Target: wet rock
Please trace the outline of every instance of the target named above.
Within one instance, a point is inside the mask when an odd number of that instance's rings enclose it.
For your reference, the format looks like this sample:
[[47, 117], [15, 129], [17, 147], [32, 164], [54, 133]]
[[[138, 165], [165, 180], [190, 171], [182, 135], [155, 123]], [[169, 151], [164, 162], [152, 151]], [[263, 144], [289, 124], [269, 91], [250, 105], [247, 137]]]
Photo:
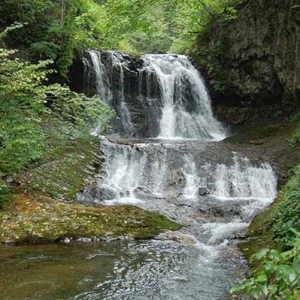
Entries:
[[63, 243], [68, 244], [72, 241], [68, 238], [65, 238], [63, 241]]
[[[52, 242], [60, 241], [62, 243], [69, 243], [79, 237], [85, 237], [93, 241], [111, 236], [125, 238], [149, 239], [154, 237], [165, 230], [177, 230], [183, 226], [171, 221], [166, 217], [157, 213], [143, 210], [144, 209], [126, 205], [113, 207], [107, 206], [90, 206], [73, 203], [58, 201], [43, 195], [38, 195], [38, 198], [31, 198], [31, 195], [22, 194], [18, 194], [11, 199], [11, 209], [17, 213], [15, 217], [13, 212], [9, 212], [10, 219], [5, 221], [1, 219], [0, 226], [0, 242], [5, 243], [9, 241], [12, 243], [21, 243], [25, 242], [29, 243]], [[44, 208], [50, 205], [50, 209]], [[24, 203], [26, 203], [26, 207], [24, 210]]]
[[207, 209], [206, 210], [202, 209], [200, 211], [211, 216], [219, 218], [230, 218], [240, 216], [242, 215], [242, 207], [239, 205], [235, 205], [237, 204], [231, 205], [228, 204], [224, 205], [214, 206]]
[[236, 231], [230, 234], [228, 238], [231, 240], [239, 240], [246, 239], [247, 237], [247, 235], [248, 229], [246, 228], [238, 231]]
[[148, 194], [152, 194], [152, 192], [148, 189], [144, 187], [137, 187], [134, 191], [134, 193], [140, 194], [138, 193]]
[[182, 233], [178, 231], [170, 232], [172, 231], [168, 231], [166, 232], [161, 234], [156, 237], [156, 239], [161, 240], [170, 240], [175, 241], [182, 244], [193, 245], [197, 244], [197, 239], [194, 237], [190, 235]]
[[76, 196], [79, 201], [84, 201], [89, 203], [92, 202], [104, 200], [112, 200], [116, 198], [117, 198], [117, 192], [112, 189], [108, 187], [105, 187], [95, 186], [90, 189], [86, 190]]
[[5, 220], [9, 220], [10, 218], [10, 216], [6, 214], [2, 216], [2, 219]]
[[204, 196], [208, 194], [209, 194], [209, 192], [207, 188], [208, 187], [199, 187], [198, 192], [200, 196]]
[[250, 144], [257, 145], [263, 145], [264, 143], [264, 141], [262, 140], [252, 140], [251, 139]]
[[[300, 76], [299, 78], [300, 63], [297, 57], [297, 51], [291, 51], [299, 46], [298, 39], [300, 27], [299, 20], [299, 9], [293, 9], [293, 5], [298, 1], [266, 0], [262, 1], [251, 1], [241, 8], [237, 18], [225, 26], [221, 24], [213, 27], [209, 40], [199, 39], [199, 47], [206, 48], [213, 52], [225, 46], [229, 49], [219, 61], [221, 68], [217, 65], [215, 61], [208, 58], [203, 58], [206, 62], [206, 69], [211, 78], [212, 86], [220, 85], [224, 86], [224, 94], [218, 93], [212, 97], [212, 101], [218, 115], [234, 124], [256, 119], [278, 119], [277, 112], [289, 113], [296, 107], [299, 98]], [[226, 57], [226, 66], [220, 62]], [[285, 101], [290, 101], [288, 106]]]
[[76, 239], [77, 242], [87, 243], [91, 243], [92, 242], [92, 238], [89, 238], [84, 237]]

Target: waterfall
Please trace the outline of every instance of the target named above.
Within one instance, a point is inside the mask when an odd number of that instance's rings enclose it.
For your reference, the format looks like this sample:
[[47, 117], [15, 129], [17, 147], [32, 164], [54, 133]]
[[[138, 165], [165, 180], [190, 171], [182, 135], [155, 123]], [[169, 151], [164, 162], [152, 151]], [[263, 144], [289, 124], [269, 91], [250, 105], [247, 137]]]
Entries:
[[[123, 131], [130, 135], [133, 134], [134, 130], [131, 120], [131, 117], [125, 101], [124, 90], [124, 69], [122, 57], [118, 52], [110, 51], [106, 51], [106, 55], [109, 62], [109, 65], [105, 64], [102, 60], [102, 56], [100, 51], [93, 50], [89, 50], [87, 53], [89, 57], [91, 64], [86, 58], [85, 63], [86, 72], [85, 79], [89, 86], [91, 78], [91, 72], [93, 69], [96, 90], [101, 100], [102, 100], [111, 106], [114, 107], [121, 121]], [[118, 76], [117, 81], [114, 81], [113, 72], [117, 72]], [[116, 98], [118, 101], [113, 102]]]
[[252, 166], [247, 158], [240, 158], [236, 155], [234, 155], [234, 164], [229, 167], [223, 164], [218, 164], [215, 173], [215, 188], [212, 194], [221, 199], [229, 199], [233, 198], [246, 199], [256, 198], [263, 199], [267, 201], [272, 201], [276, 196], [277, 180], [272, 167], [266, 163], [262, 163], [259, 168]]
[[[162, 113], [159, 123], [160, 125], [159, 138], [204, 138], [220, 140], [224, 138], [224, 130], [219, 122], [214, 118], [211, 107], [210, 99], [204, 83], [199, 73], [193, 66], [186, 56], [180, 55], [157, 55], [149, 54], [142, 57], [144, 64], [144, 72], [149, 73], [154, 72], [161, 91]], [[147, 89], [152, 88], [148, 86]]]
[[187, 57], [182, 55], [157, 55], [149, 54], [142, 56], [140, 60], [135, 60], [119, 52], [88, 50], [85, 59], [85, 72], [86, 90], [91, 92], [94, 88], [101, 98], [115, 109], [120, 119], [121, 125], [121, 131], [129, 135], [137, 135], [163, 139], [185, 138], [192, 139], [219, 140], [225, 138], [225, 131], [221, 124], [214, 118], [208, 93], [201, 75], [194, 67]]
[[[130, 203], [144, 200], [145, 192], [147, 197], [155, 195], [162, 197], [180, 197], [188, 201], [198, 201], [200, 196], [199, 189], [205, 189], [205, 196], [224, 201], [230, 201], [234, 200], [241, 201], [248, 200], [245, 205], [252, 203], [251, 209], [255, 210], [267, 205], [276, 197], [277, 182], [275, 173], [270, 165], [265, 163], [256, 166], [246, 158], [230, 152], [222, 153], [222, 159], [226, 160], [231, 159], [233, 163], [229, 165], [214, 163], [205, 157], [201, 158], [201, 149], [198, 154], [182, 153], [178, 146], [173, 144], [147, 143], [131, 143], [127, 145], [114, 143], [104, 139], [102, 143], [102, 149], [105, 160], [103, 164], [103, 174], [97, 184], [100, 189], [108, 189], [114, 193], [112, 197], [110, 192], [106, 199], [101, 192], [101, 198], [95, 200], [113, 204], [117, 202]], [[138, 199], [142, 193], [142, 198]]]
[[[85, 190], [77, 195], [78, 200], [85, 203], [105, 205], [132, 204], [147, 210], [158, 212], [183, 225], [179, 232], [167, 232], [155, 238], [182, 242], [180, 246], [171, 242], [161, 243], [168, 256], [178, 247], [183, 249], [189, 257], [192, 248], [197, 253], [187, 268], [186, 281], [176, 281], [175, 293], [172, 286], [168, 293], [174, 299], [188, 299], [180, 293], [186, 290], [186, 283], [198, 291], [192, 299], [229, 299], [229, 288], [231, 284], [232, 268], [240, 264], [241, 260], [235, 241], [240, 238], [254, 216], [273, 201], [277, 194], [277, 180], [273, 168], [269, 163], [250, 160], [240, 153], [231, 152], [225, 143], [210, 142], [225, 138], [225, 130], [213, 115], [210, 98], [200, 74], [185, 55], [159, 55], [147, 54], [138, 59], [113, 51], [99, 51], [89, 50], [84, 58], [86, 92], [91, 95], [96, 93], [116, 111], [119, 119], [114, 128], [124, 136], [112, 135], [101, 139], [101, 172], [94, 183]], [[124, 281], [130, 296], [136, 295], [136, 285], [129, 280], [141, 270], [140, 264]], [[160, 274], [161, 261], [151, 261], [159, 271], [152, 277], [157, 279]], [[149, 292], [150, 298], [153, 292], [150, 288]]]

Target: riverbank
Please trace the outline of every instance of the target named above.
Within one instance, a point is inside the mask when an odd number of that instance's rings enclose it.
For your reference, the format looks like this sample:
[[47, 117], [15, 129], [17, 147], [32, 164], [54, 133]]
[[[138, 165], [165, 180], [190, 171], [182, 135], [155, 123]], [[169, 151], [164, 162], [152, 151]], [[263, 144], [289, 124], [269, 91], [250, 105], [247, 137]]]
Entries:
[[224, 141], [229, 149], [236, 151], [245, 151], [250, 153], [258, 158], [262, 158], [272, 163], [278, 178], [278, 196], [271, 205], [255, 217], [250, 226], [245, 240], [241, 241], [239, 247], [247, 259], [251, 267], [257, 267], [257, 264], [252, 264], [250, 257], [258, 251], [264, 248], [271, 248], [281, 250], [286, 249], [294, 236], [290, 228], [299, 229], [298, 217], [300, 212], [299, 201], [299, 165], [300, 157], [298, 144], [292, 142], [294, 136], [298, 129], [298, 122], [272, 123], [274, 124], [267, 123], [254, 126], [250, 125], [239, 128], [239, 132], [234, 136], [230, 137]]

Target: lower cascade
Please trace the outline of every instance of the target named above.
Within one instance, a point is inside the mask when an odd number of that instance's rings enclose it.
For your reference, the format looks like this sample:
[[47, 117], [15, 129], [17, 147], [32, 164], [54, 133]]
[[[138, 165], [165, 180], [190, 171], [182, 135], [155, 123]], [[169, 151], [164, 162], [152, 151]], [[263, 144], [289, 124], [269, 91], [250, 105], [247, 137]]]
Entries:
[[[254, 216], [273, 201], [276, 196], [277, 182], [276, 176], [270, 164], [253, 161], [238, 153], [233, 152], [218, 144], [199, 140], [166, 141], [146, 140], [114, 140], [102, 138], [102, 150], [104, 162], [102, 171], [93, 187], [78, 194], [78, 200], [85, 203], [93, 203], [97, 205], [135, 205], [145, 209], [158, 212], [183, 225], [180, 231], [161, 234], [156, 240], [134, 245], [125, 261], [119, 261], [114, 270], [123, 270], [121, 274], [116, 274], [99, 290], [92, 291], [91, 295], [101, 295], [102, 299], [136, 299], [202, 299], [207, 300], [230, 299], [229, 291], [236, 279], [242, 275], [246, 267], [236, 246], [238, 239], [242, 237]], [[134, 261], [145, 251], [147, 258], [136, 265]], [[77, 299], [91, 299], [82, 295]]]
[[97, 94], [115, 109], [119, 117], [118, 130], [125, 138], [114, 135], [102, 138], [101, 149], [103, 158], [102, 171], [93, 185], [77, 195], [77, 201], [98, 205], [135, 205], [147, 210], [159, 212], [182, 225], [182, 229], [176, 232], [168, 232], [158, 235], [155, 240], [142, 242], [131, 242], [121, 246], [122, 258], [116, 260], [111, 276], [90, 292], [78, 295], [75, 299], [168, 299], [205, 300], [230, 299], [229, 288], [242, 276], [246, 268], [245, 263], [237, 247], [237, 242], [244, 234], [254, 216], [275, 199], [277, 192], [277, 181], [275, 173], [270, 164], [227, 149], [226, 143], [216, 142], [225, 138], [226, 134], [223, 126], [213, 116], [210, 99], [203, 80], [186, 56], [176, 55], [147, 55], [135, 60], [119, 52], [89, 50], [85, 57], [85, 83], [87, 91]]

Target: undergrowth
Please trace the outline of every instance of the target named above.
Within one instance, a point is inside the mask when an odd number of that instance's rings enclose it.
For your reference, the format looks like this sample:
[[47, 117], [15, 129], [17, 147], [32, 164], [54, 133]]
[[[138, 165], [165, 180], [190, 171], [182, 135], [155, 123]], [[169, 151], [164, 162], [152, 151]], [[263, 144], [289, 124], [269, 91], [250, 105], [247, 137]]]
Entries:
[[259, 267], [253, 271], [252, 276], [244, 280], [239, 286], [235, 287], [230, 291], [233, 293], [244, 293], [255, 299], [276, 300], [296, 300], [300, 298], [300, 233], [293, 229], [291, 230], [296, 236], [290, 243], [291, 249], [286, 251], [281, 252], [273, 249], [263, 249], [251, 257], [251, 260], [260, 262]]

